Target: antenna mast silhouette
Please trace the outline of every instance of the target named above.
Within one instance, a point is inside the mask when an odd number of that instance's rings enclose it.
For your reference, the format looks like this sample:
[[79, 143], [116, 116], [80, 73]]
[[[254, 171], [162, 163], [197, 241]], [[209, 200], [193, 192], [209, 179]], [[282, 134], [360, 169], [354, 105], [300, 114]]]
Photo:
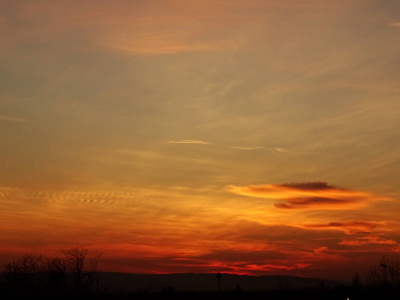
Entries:
[[216, 275], [218, 283], [218, 292], [221, 292], [221, 279], [222, 275], [219, 271]]

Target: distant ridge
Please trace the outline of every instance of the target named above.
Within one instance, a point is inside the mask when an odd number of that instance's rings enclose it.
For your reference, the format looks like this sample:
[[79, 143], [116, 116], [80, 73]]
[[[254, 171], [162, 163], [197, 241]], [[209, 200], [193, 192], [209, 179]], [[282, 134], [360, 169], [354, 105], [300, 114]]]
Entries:
[[[99, 288], [105, 292], [121, 292], [125, 293], [146, 292], [152, 292], [157, 293], [169, 288], [171, 288], [175, 291], [187, 292], [192, 291], [204, 292], [217, 291], [218, 287], [217, 279], [215, 274], [182, 273], [168, 274], [140, 274], [101, 272], [99, 274]], [[313, 278], [305, 278], [293, 276], [281, 276], [277, 275], [267, 276], [253, 276], [222, 273], [221, 286], [221, 291], [233, 291], [238, 288], [244, 291], [264, 291], [280, 289], [295, 289], [331, 287], [346, 285], [346, 283], [334, 280]]]

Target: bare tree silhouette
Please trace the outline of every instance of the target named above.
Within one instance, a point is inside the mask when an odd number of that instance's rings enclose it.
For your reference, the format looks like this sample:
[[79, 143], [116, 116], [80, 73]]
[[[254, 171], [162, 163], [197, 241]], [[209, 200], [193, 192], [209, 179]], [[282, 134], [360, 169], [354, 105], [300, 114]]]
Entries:
[[46, 288], [49, 293], [53, 294], [64, 293], [66, 289], [67, 275], [67, 270], [65, 261], [59, 257], [53, 258], [48, 258], [45, 263], [46, 279]]
[[384, 256], [383, 256], [380, 261], [378, 266], [372, 267], [367, 277], [368, 282], [372, 285], [376, 286], [385, 287], [400, 287], [400, 264], [399, 260], [395, 259], [390, 259]]
[[96, 276], [98, 263], [100, 256], [101, 255], [97, 255], [93, 257], [88, 258], [88, 250], [86, 249], [76, 247], [71, 249], [63, 250], [62, 252], [64, 256], [65, 263], [66, 269], [72, 280], [72, 285], [74, 292], [78, 294], [89, 291], [97, 280]]
[[5, 264], [4, 267], [4, 275], [5, 279], [6, 287], [9, 292], [14, 293], [19, 295], [24, 294], [33, 294], [39, 291], [43, 281], [43, 276], [40, 276], [43, 270], [42, 265], [43, 260], [41, 255], [33, 254], [26, 254], [21, 258]]
[[2, 270], [4, 281], [2, 290], [14, 297], [23, 298], [26, 296], [39, 295], [51, 295], [55, 296], [60, 294], [72, 292], [76, 294], [88, 293], [97, 290], [97, 267], [100, 255], [88, 256], [88, 249], [78, 248], [71, 248], [73, 249], [62, 250], [63, 257], [44, 258], [40, 255], [34, 254], [27, 254], [20, 258], [5, 264]]

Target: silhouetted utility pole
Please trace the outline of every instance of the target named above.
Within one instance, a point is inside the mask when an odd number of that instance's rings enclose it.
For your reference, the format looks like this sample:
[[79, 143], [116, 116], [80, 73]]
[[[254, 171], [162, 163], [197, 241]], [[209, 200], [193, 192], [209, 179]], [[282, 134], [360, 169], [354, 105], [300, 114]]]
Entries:
[[218, 283], [218, 292], [221, 292], [221, 279], [222, 275], [219, 271], [216, 275]]

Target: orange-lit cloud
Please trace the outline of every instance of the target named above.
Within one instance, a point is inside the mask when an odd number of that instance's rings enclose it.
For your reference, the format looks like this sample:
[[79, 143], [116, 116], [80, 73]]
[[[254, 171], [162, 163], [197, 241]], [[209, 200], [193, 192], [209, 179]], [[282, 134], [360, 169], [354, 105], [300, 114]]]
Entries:
[[[164, 191], [164, 195], [152, 194], [145, 191], [117, 191], [113, 190], [93, 191], [53, 191], [23, 190], [2, 187], [0, 191], [0, 208], [7, 213], [0, 221], [3, 231], [0, 240], [3, 245], [12, 245], [13, 254], [22, 254], [28, 249], [41, 252], [45, 255], [57, 255], [60, 249], [72, 247], [77, 240], [80, 245], [89, 247], [92, 253], [102, 253], [102, 268], [109, 271], [149, 273], [194, 272], [225, 272], [250, 275], [283, 274], [310, 275], [321, 272], [328, 265], [333, 269], [337, 263], [344, 264], [354, 253], [379, 252], [384, 245], [384, 251], [393, 251], [399, 247], [393, 238], [383, 236], [380, 230], [385, 224], [379, 222], [357, 221], [323, 222], [305, 223], [294, 217], [289, 221], [271, 221], [271, 225], [265, 225], [260, 222], [247, 220], [241, 216], [251, 215], [254, 208], [243, 206], [243, 201], [235, 201], [228, 203], [221, 200], [220, 205], [215, 205], [215, 201], [185, 201], [193, 198], [187, 194], [184, 198], [170, 192]], [[329, 189], [318, 183], [296, 184], [297, 189], [312, 191]], [[7, 253], [8, 249], [0, 248], [0, 252]], [[39, 237], [36, 232], [42, 232]], [[324, 267], [318, 267], [322, 263]]]
[[381, 236], [373, 235], [369, 235], [365, 236], [352, 238], [346, 238], [338, 244], [342, 245], [353, 246], [359, 246], [372, 244], [391, 245], [397, 245], [397, 242], [391, 239], [386, 239]]
[[316, 229], [320, 229], [324, 230], [329, 229], [334, 229], [341, 230], [349, 234], [351, 234], [363, 232], [369, 232], [373, 229], [380, 225], [381, 225], [381, 223], [373, 222], [356, 222], [352, 221], [354, 222], [331, 222], [323, 224], [308, 224], [304, 225], [305, 228]]
[[279, 200], [275, 203], [275, 207], [285, 209], [345, 209], [364, 205], [377, 197], [368, 193], [348, 190], [334, 187], [329, 185], [325, 182], [307, 182], [303, 183], [283, 184], [250, 185], [248, 186], [228, 186], [227, 189], [235, 194], [259, 198], [264, 198], [274, 200]]

